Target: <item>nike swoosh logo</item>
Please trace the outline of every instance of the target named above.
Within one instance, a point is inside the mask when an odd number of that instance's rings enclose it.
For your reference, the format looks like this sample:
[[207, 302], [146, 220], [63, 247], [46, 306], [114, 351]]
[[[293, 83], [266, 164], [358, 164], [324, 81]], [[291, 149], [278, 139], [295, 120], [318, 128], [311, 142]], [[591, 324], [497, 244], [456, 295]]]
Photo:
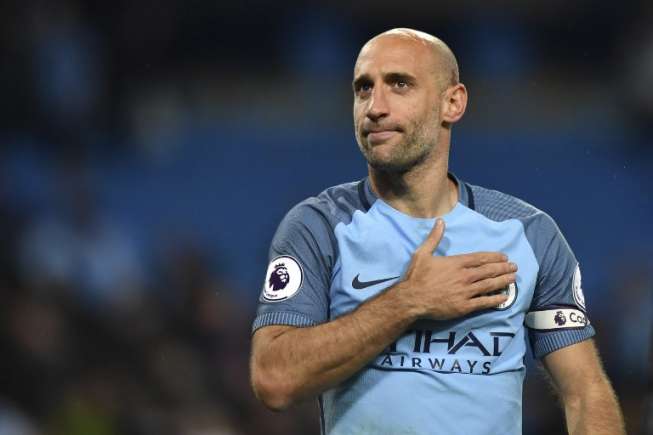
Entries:
[[399, 276], [382, 279], [370, 281], [364, 281], [364, 282], [359, 280], [359, 274], [357, 274], [355, 278], [352, 281], [352, 287], [355, 289], [362, 289], [382, 283], [388, 281], [399, 278]]

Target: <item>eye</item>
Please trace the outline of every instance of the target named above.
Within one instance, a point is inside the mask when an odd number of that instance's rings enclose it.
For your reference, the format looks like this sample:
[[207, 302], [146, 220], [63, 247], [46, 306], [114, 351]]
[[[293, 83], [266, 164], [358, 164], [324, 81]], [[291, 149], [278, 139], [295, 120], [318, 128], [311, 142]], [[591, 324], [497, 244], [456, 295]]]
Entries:
[[363, 83], [359, 85], [357, 91], [360, 92], [367, 92], [371, 91], [372, 87], [371, 84], [367, 83]]
[[363, 82], [355, 85], [354, 92], [357, 97], [363, 98], [367, 98], [372, 91], [374, 85], [370, 82]]
[[405, 80], [399, 79], [395, 81], [394, 86], [397, 88], [401, 89], [405, 89], [409, 87], [410, 86], [409, 83]]

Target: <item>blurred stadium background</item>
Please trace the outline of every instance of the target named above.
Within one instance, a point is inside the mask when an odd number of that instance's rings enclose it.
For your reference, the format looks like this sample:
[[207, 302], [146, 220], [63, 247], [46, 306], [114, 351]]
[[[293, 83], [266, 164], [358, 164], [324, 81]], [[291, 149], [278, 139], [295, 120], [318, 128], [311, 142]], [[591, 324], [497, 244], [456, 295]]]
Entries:
[[[630, 434], [653, 434], [651, 395], [651, 326], [653, 315], [653, 137], [653, 8], [651, 2], [535, 1], [355, 2], [267, 2], [22, 0], [0, 5], [0, 145], [0, 368], [0, 435], [223, 434], [317, 434], [316, 403], [303, 404], [284, 414], [272, 414], [256, 402], [248, 386], [249, 330], [265, 269], [268, 244], [280, 219], [292, 205], [328, 186], [364, 177], [366, 168], [353, 139], [350, 81], [357, 50], [370, 36], [392, 27], [414, 27], [442, 37], [457, 54], [471, 98], [467, 115], [454, 130], [452, 170], [463, 179], [511, 193], [537, 205], [554, 216], [582, 264], [584, 289], [604, 360], [624, 409]], [[524, 434], [563, 434], [561, 412], [538, 365], [531, 360], [524, 396]]]

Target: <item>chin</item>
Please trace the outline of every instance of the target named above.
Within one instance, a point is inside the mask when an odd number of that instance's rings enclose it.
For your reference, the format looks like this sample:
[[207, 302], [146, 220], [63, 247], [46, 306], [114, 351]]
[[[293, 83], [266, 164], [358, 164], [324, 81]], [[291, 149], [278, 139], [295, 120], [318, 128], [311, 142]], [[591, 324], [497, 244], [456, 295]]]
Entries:
[[389, 159], [371, 158], [367, 159], [369, 165], [374, 169], [378, 171], [392, 173], [404, 173], [410, 170], [415, 166], [414, 162], [409, 162], [398, 159]]
[[406, 155], [405, 151], [402, 155], [397, 155], [398, 153], [392, 153], [374, 152], [377, 151], [382, 151], [373, 149], [365, 155], [368, 163], [374, 170], [390, 173], [395, 173], [399, 174], [407, 172], [419, 165], [424, 161], [428, 153], [421, 153], [417, 155]]

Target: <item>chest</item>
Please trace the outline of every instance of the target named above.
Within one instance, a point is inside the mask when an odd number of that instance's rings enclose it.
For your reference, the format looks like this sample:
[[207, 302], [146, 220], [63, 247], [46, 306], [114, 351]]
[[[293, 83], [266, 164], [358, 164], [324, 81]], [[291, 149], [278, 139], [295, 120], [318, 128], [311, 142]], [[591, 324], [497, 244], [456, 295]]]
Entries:
[[[352, 221], [350, 225], [336, 229], [339, 253], [338, 261], [332, 275], [330, 291], [330, 318], [335, 318], [353, 310], [359, 305], [402, 279], [407, 270], [414, 252], [423, 242], [432, 228], [433, 220], [403, 218], [373, 211]], [[455, 217], [445, 217], [446, 228], [445, 233], [434, 255], [448, 256], [481, 251], [497, 251], [506, 254], [518, 267], [516, 291], [508, 306], [501, 310], [495, 310], [459, 320], [459, 326], [469, 330], [498, 323], [514, 323], [517, 328], [523, 320], [523, 315], [530, 305], [536, 283], [538, 266], [521, 224], [518, 220], [494, 222], [471, 211], [464, 213], [457, 213]]]

